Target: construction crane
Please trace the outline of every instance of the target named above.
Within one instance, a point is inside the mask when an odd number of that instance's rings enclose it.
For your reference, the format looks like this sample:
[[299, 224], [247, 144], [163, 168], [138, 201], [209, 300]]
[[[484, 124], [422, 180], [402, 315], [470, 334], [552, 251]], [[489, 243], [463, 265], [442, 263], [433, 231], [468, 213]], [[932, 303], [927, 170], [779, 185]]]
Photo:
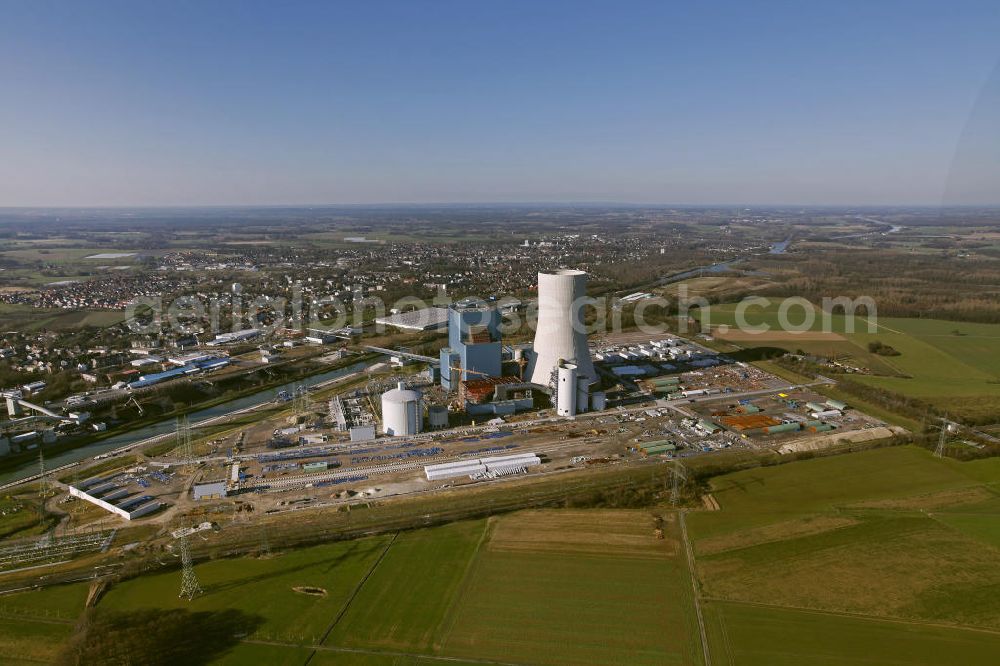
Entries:
[[477, 375], [489, 378], [494, 377], [488, 373], [463, 368], [460, 366], [448, 366], [448, 371], [456, 371], [460, 373], [465, 373]]

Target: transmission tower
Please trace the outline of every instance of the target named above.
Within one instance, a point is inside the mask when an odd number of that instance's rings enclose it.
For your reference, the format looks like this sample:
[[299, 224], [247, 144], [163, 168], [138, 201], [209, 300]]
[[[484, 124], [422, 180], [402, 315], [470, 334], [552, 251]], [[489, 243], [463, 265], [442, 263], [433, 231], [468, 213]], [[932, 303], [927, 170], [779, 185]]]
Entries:
[[944, 457], [945, 447], [947, 437], [948, 421], [946, 417], [941, 419], [940, 434], [936, 449], [934, 455], [939, 458]]
[[176, 446], [178, 450], [178, 455], [184, 460], [190, 460], [193, 456], [191, 442], [191, 434], [188, 416], [186, 414], [176, 418]]
[[680, 483], [682, 479], [686, 480], [687, 476], [686, 471], [682, 463], [678, 460], [676, 460], [672, 472], [672, 483], [671, 496], [670, 500], [672, 505], [676, 506], [679, 502], [680, 498]]
[[48, 485], [45, 467], [44, 455], [41, 446], [39, 448], [39, 466], [40, 492], [43, 500], [43, 502], [48, 490]]
[[182, 579], [179, 597], [185, 597], [190, 601], [197, 595], [204, 593], [194, 571], [192, 559], [190, 552], [187, 536], [184, 535], [179, 538], [180, 543], [182, 566]]
[[310, 405], [309, 395], [304, 386], [298, 386], [295, 393], [293, 409], [297, 420], [303, 420], [309, 411]]
[[261, 536], [260, 549], [261, 555], [265, 556], [269, 556], [271, 552], [267, 527], [265, 523], [261, 523]]
[[45, 505], [48, 489], [48, 485], [45, 467], [44, 456], [41, 445], [39, 447], [39, 490], [40, 494], [39, 503], [39, 524], [44, 523], [45, 509]]

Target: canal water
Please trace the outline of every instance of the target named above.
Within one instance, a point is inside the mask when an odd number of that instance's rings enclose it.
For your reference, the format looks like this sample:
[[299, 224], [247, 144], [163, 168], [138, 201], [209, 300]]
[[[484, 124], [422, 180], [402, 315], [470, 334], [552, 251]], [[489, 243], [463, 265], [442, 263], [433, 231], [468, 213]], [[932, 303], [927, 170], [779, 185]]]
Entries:
[[[310, 387], [363, 370], [374, 363], [368, 362], [359, 362], [346, 367], [318, 374], [280, 386], [268, 389], [188, 414], [189, 422], [194, 425], [201, 421], [251, 407], [272, 402], [280, 391], [292, 391], [299, 386]], [[95, 443], [45, 457], [46, 469], [53, 469], [70, 463], [76, 462], [156, 436], [175, 431], [175, 418], [171, 418], [137, 429], [112, 436]], [[38, 463], [33, 461], [0, 475], [0, 485], [32, 476], [38, 472]]]

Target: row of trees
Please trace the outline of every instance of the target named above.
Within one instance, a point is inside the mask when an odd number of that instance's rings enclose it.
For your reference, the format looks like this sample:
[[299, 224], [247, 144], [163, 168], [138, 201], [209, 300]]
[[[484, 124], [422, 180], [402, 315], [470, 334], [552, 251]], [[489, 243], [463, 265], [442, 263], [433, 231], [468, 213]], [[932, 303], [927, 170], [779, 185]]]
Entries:
[[1000, 323], [1000, 263], [990, 259], [976, 258], [960, 258], [933, 253], [910, 253], [892, 249], [863, 249], [857, 248], [771, 256], [757, 260], [756, 264], [775, 278], [775, 283], [760, 293], [770, 296], [802, 296], [817, 304], [825, 297], [842, 296], [852, 297], [869, 296], [875, 300], [880, 316], [920, 317], [991, 323]]

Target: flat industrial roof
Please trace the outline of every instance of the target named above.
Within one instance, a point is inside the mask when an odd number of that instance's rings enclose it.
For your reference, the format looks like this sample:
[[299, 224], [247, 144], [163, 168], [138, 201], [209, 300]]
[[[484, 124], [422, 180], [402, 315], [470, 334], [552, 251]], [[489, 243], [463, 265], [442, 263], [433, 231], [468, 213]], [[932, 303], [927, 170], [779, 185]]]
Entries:
[[448, 309], [439, 307], [430, 307], [401, 313], [389, 316], [376, 318], [375, 323], [410, 330], [416, 330], [420, 331], [440, 328], [447, 325], [448, 319]]

